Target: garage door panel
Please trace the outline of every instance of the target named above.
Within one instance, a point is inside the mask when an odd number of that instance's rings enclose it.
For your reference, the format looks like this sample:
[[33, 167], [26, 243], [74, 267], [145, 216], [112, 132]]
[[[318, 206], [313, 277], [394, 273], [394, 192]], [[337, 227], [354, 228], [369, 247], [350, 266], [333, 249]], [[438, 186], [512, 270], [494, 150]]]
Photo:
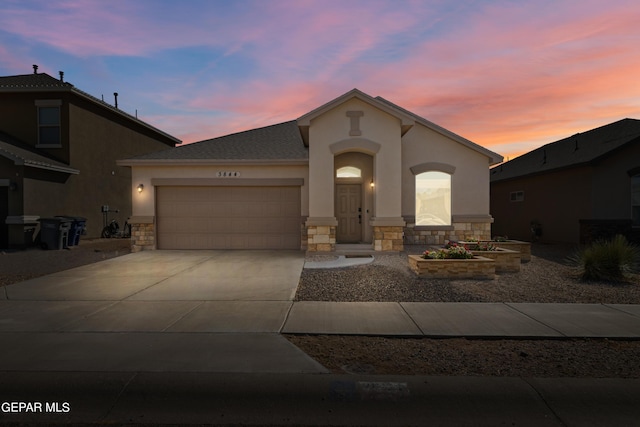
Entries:
[[300, 187], [157, 187], [157, 200], [158, 248], [165, 249], [300, 249]]

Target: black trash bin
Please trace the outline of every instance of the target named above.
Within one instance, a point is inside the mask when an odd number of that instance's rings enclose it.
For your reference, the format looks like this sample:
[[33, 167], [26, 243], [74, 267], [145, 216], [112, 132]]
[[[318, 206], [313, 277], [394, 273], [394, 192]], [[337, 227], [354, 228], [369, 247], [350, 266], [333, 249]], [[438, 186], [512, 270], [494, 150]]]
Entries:
[[71, 223], [70, 219], [63, 217], [56, 217], [52, 218], [40, 218], [39, 220], [41, 228], [40, 237], [41, 247], [44, 249], [52, 249], [59, 250], [67, 247], [67, 240]]
[[65, 220], [70, 222], [70, 228], [68, 234], [67, 242], [67, 246], [75, 246], [79, 244], [80, 239], [80, 235], [84, 232], [86, 225], [86, 218], [74, 216], [60, 215], [55, 218], [61, 218]]

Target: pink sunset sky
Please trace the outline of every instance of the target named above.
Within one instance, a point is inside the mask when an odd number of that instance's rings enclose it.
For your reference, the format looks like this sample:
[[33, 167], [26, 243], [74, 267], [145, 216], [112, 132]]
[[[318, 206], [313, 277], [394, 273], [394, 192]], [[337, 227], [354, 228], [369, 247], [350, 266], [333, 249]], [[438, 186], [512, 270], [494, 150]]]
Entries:
[[570, 135], [628, 117], [640, 119], [640, 5], [635, 0], [523, 1], [409, 1], [341, 0], [295, 1], [93, 0], [42, 1], [4, 0], [0, 5], [0, 75], [30, 74], [35, 63], [40, 70], [57, 78], [59, 69], [65, 72], [65, 80], [84, 91], [110, 102], [117, 91], [119, 107], [188, 143], [297, 118], [353, 88], [385, 98], [429, 120], [509, 158]]

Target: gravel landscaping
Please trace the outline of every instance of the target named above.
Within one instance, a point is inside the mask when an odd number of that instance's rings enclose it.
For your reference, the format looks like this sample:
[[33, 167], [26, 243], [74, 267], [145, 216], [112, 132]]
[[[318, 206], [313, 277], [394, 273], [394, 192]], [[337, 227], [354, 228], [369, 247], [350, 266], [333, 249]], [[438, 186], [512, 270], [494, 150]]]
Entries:
[[[376, 255], [373, 262], [366, 265], [332, 269], [307, 269], [303, 271], [295, 299], [301, 301], [361, 301], [430, 302], [522, 302], [545, 303], [599, 303], [640, 304], [640, 275], [632, 275], [626, 283], [592, 282], [581, 282], [577, 277], [576, 269], [566, 263], [566, 258], [575, 250], [572, 246], [533, 244], [531, 261], [521, 264], [521, 272], [497, 274], [494, 280], [452, 280], [419, 278], [408, 267], [407, 254], [421, 254], [427, 247], [407, 246], [406, 251], [398, 255]], [[323, 257], [310, 257], [320, 261]]]
[[[640, 341], [594, 339], [586, 340], [492, 340], [453, 338], [445, 339], [310, 335], [288, 335], [289, 340], [334, 373], [371, 374], [391, 374], [536, 377], [640, 378]], [[344, 268], [303, 271], [295, 300], [323, 301], [469, 302], [605, 303], [640, 304], [640, 280], [638, 275], [631, 276], [627, 283], [585, 283], [578, 280], [576, 270], [564, 260], [575, 249], [571, 246], [534, 244], [532, 248], [532, 261], [522, 264], [520, 273], [498, 274], [494, 280], [436, 280], [419, 278], [408, 268], [407, 254], [420, 254], [426, 247], [406, 247], [406, 252], [399, 255], [377, 255], [371, 264]], [[331, 258], [318, 256], [308, 258], [317, 261]]]

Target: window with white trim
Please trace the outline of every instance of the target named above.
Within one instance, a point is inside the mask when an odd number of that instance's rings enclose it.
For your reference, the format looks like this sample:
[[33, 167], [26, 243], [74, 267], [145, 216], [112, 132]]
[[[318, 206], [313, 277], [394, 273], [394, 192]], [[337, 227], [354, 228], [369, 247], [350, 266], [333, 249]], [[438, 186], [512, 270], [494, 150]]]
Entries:
[[41, 100], [36, 101], [38, 125], [38, 147], [51, 147], [55, 148], [61, 146], [61, 100]]
[[415, 175], [415, 205], [416, 226], [442, 226], [451, 225], [451, 175], [443, 172], [435, 171], [429, 171]]
[[520, 202], [524, 201], [524, 191], [515, 191], [510, 193], [510, 201], [513, 202]]

